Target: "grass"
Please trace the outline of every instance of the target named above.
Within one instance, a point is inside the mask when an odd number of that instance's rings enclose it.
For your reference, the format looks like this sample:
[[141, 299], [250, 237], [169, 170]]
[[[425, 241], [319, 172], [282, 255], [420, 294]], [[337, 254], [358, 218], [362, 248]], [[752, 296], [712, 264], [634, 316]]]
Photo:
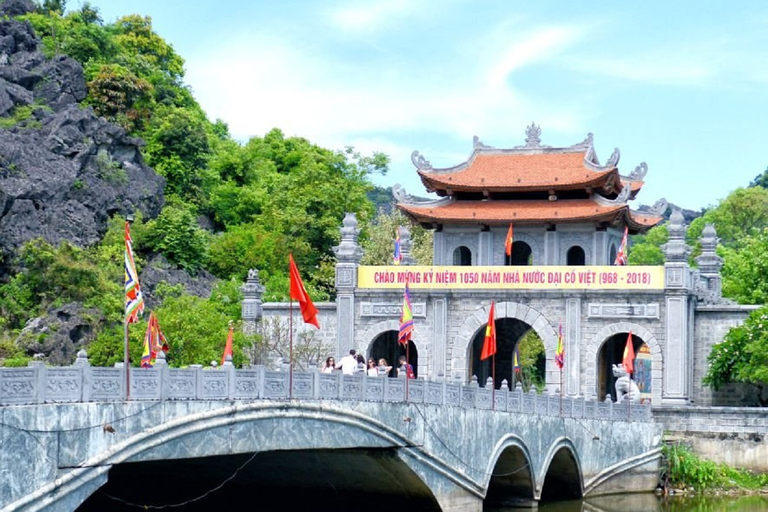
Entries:
[[666, 444], [663, 450], [666, 463], [662, 470], [662, 479], [669, 488], [705, 494], [715, 494], [725, 492], [741, 493], [758, 492], [768, 492], [768, 474], [755, 473], [747, 470], [736, 469], [722, 463], [718, 463], [698, 457], [686, 445], [676, 444]]

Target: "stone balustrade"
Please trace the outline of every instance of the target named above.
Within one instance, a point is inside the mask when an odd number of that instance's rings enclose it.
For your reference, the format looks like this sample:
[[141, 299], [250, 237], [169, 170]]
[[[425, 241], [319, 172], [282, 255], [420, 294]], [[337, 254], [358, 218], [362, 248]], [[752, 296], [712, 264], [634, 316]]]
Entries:
[[[103, 402], [130, 400], [243, 400], [256, 399], [347, 400], [382, 402], [409, 402], [540, 415], [625, 421], [652, 421], [651, 407], [646, 404], [600, 402], [579, 397], [562, 397], [558, 394], [538, 394], [533, 390], [527, 393], [519, 386], [511, 392], [503, 382], [502, 388], [494, 391], [488, 385], [482, 389], [476, 381], [468, 384], [386, 377], [370, 377], [365, 374], [345, 375], [340, 372], [325, 374], [318, 371], [273, 371], [260, 366], [247, 369], [236, 369], [229, 361], [216, 370], [197, 366], [186, 368], [170, 368], [160, 359], [155, 368], [131, 368], [128, 380], [122, 367], [107, 368], [90, 366], [83, 356], [72, 367], [49, 367], [33, 361], [27, 368], [0, 368], [0, 406], [52, 403]], [[126, 383], [130, 384], [130, 396], [126, 396]]]

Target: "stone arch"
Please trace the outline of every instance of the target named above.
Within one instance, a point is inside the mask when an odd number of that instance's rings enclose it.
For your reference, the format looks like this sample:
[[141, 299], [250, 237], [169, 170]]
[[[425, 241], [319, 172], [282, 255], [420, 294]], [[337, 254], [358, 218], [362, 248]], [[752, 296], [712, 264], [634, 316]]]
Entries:
[[473, 263], [473, 254], [471, 249], [465, 245], [458, 245], [452, 252], [451, 257], [452, 265], [457, 266], [471, 266]]
[[533, 501], [536, 494], [536, 475], [530, 452], [521, 438], [513, 434], [507, 434], [497, 442], [489, 459], [484, 486], [486, 490], [486, 500], [491, 502], [503, 498], [506, 491], [516, 497], [526, 494], [524, 498]]
[[[400, 324], [398, 320], [389, 319], [374, 324], [368, 327], [358, 338], [358, 345], [365, 354], [370, 354], [374, 342], [379, 335], [388, 331], [399, 331]], [[431, 345], [417, 335], [412, 340], [418, 351], [418, 359], [416, 373], [419, 378], [424, 377], [430, 377], [429, 372], [430, 365], [432, 364], [431, 353]], [[389, 364], [394, 366], [397, 362], [388, 361]]]
[[[621, 321], [604, 326], [597, 332], [585, 347], [585, 366], [597, 369], [599, 351], [606, 340], [617, 333], [626, 333], [630, 331], [642, 339], [649, 347], [652, 357], [652, 404], [660, 404], [662, 396], [663, 355], [661, 347], [656, 337], [650, 330], [633, 322]], [[583, 373], [581, 394], [588, 398], [597, 399], [597, 378], [596, 371], [589, 373]]]
[[589, 244], [581, 243], [581, 238], [576, 241], [570, 241], [567, 243], [561, 242], [558, 259], [558, 265], [567, 265], [568, 257], [568, 253], [572, 248], [577, 247], [581, 248], [584, 251], [585, 265], [595, 265], [592, 252]]
[[[577, 450], [570, 439], [562, 437], [555, 440], [547, 452], [540, 471], [537, 475], [536, 498], [540, 499], [544, 490], [544, 484], [546, 479], [553, 464], [562, 463], [562, 454], [565, 453], [573, 462], [573, 467], [559, 467], [555, 474], [560, 475], [571, 476], [571, 482], [566, 478], [558, 482], [560, 486], [571, 487], [571, 495], [567, 497], [581, 499], [584, 493], [584, 485], [581, 466], [582, 466]], [[573, 477], [577, 480], [573, 482]]]
[[[202, 456], [196, 447], [210, 445], [210, 432], [218, 429], [245, 428], [261, 421], [285, 421], [294, 430], [297, 426], [306, 431], [299, 438], [305, 440], [306, 449], [322, 448], [316, 441], [317, 427], [314, 422], [326, 422], [334, 425], [332, 447], [337, 449], [336, 440], [354, 438], [346, 444], [356, 446], [361, 440], [387, 448], [413, 447], [416, 459], [425, 467], [435, 467], [441, 462], [412, 439], [379, 420], [348, 409], [344, 406], [330, 410], [324, 405], [292, 405], [286, 408], [284, 404], [243, 403], [214, 410], [198, 412], [157, 425], [113, 445], [107, 450], [84, 461], [82, 467], [65, 472], [54, 481], [34, 491], [15, 504], [22, 506], [37, 502], [52, 494], [61, 503], [81, 503], [107, 482], [107, 474], [112, 466], [123, 463], [195, 457]], [[217, 449], [205, 451], [205, 456], [226, 455], [264, 451], [279, 451], [290, 445], [296, 449], [294, 436], [274, 435], [279, 430], [272, 428], [273, 436], [241, 436], [234, 450], [232, 443], [212, 443]], [[455, 471], [450, 471], [443, 476], [471, 493], [475, 490], [475, 484], [464, 475]], [[414, 473], [432, 494], [432, 499], [437, 499], [434, 482], [429, 482], [418, 468]], [[339, 435], [343, 429], [346, 435]]]
[[[557, 343], [557, 333], [543, 314], [537, 310], [524, 304], [513, 302], [500, 302], [495, 305], [495, 313], [496, 319], [517, 319], [531, 326], [541, 339], [544, 344], [547, 356], [546, 371], [546, 382], [549, 387], [552, 382], [556, 385], [559, 381], [559, 375], [554, 367], [554, 354]], [[465, 379], [467, 374], [469, 348], [477, 332], [487, 324], [490, 311], [490, 303], [477, 309], [465, 319], [451, 345], [450, 368], [454, 379], [458, 378]]]
[[578, 244], [574, 244], [569, 247], [566, 252], [566, 257], [565, 264], [571, 266], [582, 266], [587, 265], [588, 261], [587, 257], [587, 253], [583, 247]]

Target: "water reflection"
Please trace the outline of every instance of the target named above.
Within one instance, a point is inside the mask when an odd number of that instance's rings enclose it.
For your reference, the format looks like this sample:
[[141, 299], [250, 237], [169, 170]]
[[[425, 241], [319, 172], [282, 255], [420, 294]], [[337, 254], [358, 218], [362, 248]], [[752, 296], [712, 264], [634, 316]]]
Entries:
[[539, 507], [539, 512], [726, 512], [763, 512], [768, 511], [768, 496], [718, 497], [692, 497], [676, 496], [661, 498], [651, 493], [642, 493], [605, 496], [586, 499], [551, 503], [542, 503]]

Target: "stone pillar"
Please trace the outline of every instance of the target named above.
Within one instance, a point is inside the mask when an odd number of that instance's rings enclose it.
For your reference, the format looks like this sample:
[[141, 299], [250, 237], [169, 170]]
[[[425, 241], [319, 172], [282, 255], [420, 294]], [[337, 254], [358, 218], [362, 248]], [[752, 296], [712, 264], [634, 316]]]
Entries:
[[605, 231], [595, 231], [593, 238], [593, 251], [592, 262], [587, 262], [588, 265], [610, 265], [614, 262], [608, 262], [608, 233]]
[[723, 259], [716, 254], [716, 247], [718, 243], [718, 238], [713, 224], [707, 224], [702, 232], [700, 240], [701, 246], [701, 255], [695, 259], [699, 267], [699, 281], [697, 284], [697, 292], [700, 300], [707, 304], [714, 304], [723, 302], [722, 293], [722, 280], [720, 274], [720, 270], [723, 265]]
[[355, 303], [355, 292], [357, 280], [357, 269], [364, 250], [358, 245], [359, 228], [355, 213], [346, 213], [341, 230], [341, 243], [332, 249], [337, 258], [335, 287], [337, 292], [337, 341], [336, 354], [337, 358], [354, 347]]
[[559, 265], [558, 258], [559, 240], [557, 231], [546, 230], [544, 238], [544, 253], [543, 255], [544, 261], [538, 262], [534, 262], [535, 265]]
[[691, 249], [685, 242], [686, 227], [680, 210], [675, 210], [670, 217], [669, 226], [669, 241], [661, 247], [666, 257], [665, 270], [665, 316], [665, 338], [663, 368], [662, 405], [686, 405], [690, 394], [691, 380], [693, 321], [693, 308], [690, 300], [693, 282], [687, 260]]
[[450, 263], [446, 256], [445, 251], [445, 234], [441, 231], [435, 231], [433, 234], [433, 263], [435, 266], [446, 265], [450, 264]]
[[481, 230], [478, 235], [478, 241], [479, 253], [477, 259], [476, 265], [485, 266], [493, 265], [493, 241], [492, 232], [485, 230]]
[[244, 295], [243, 301], [241, 307], [241, 314], [243, 321], [243, 332], [247, 335], [253, 335], [256, 331], [256, 326], [262, 317], [262, 300], [265, 289], [260, 283], [258, 270], [254, 269], [249, 269], [246, 283], [240, 288]]
[[446, 377], [447, 343], [448, 345], [447, 318], [447, 299], [444, 295], [434, 296], [433, 303], [433, 338], [432, 342], [433, 350], [433, 374], [427, 377], [434, 379], [441, 376]]
[[[582, 380], [581, 375], [581, 357], [580, 353], [581, 341], [581, 298], [571, 298], [566, 300], [565, 325], [564, 329], [565, 347], [565, 361], [563, 389], [560, 393], [564, 396], [577, 396], [581, 393], [580, 384]], [[595, 371], [594, 368], [587, 368], [586, 371]]]
[[406, 226], [399, 226], [400, 236], [400, 243], [402, 259], [401, 262], [402, 265], [413, 265], [416, 263], [413, 257], [411, 252], [412, 244], [410, 232], [409, 228]]

